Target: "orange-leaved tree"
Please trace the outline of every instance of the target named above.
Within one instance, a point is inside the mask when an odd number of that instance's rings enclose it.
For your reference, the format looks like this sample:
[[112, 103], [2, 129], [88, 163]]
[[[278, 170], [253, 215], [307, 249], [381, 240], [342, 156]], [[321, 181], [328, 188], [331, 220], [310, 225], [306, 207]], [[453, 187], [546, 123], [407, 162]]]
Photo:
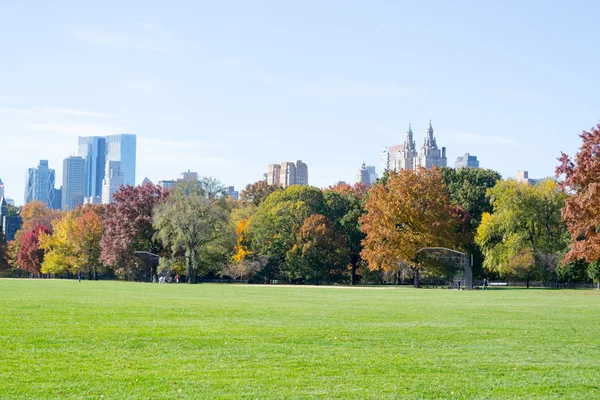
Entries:
[[361, 254], [372, 270], [395, 270], [402, 264], [409, 265], [414, 270], [415, 286], [418, 286], [418, 269], [423, 267], [414, 263], [415, 254], [420, 248], [437, 246], [456, 249], [461, 246], [455, 214], [449, 206], [450, 201], [440, 169], [435, 168], [428, 170], [420, 167], [415, 170], [403, 170], [398, 173], [390, 172], [389, 178], [385, 184], [376, 184], [371, 188], [365, 207], [367, 213], [361, 218], [362, 228], [367, 237], [363, 240], [363, 250]]

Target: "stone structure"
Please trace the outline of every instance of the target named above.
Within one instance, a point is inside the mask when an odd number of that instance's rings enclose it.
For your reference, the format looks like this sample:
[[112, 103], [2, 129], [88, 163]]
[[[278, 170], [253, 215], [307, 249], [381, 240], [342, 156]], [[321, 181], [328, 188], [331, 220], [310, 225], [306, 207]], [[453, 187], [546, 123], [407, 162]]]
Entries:
[[401, 151], [394, 165], [393, 170], [398, 171], [404, 169], [412, 170], [416, 168], [417, 162], [417, 155], [415, 142], [413, 136], [411, 125], [409, 123], [409, 129], [408, 129], [406, 138]]
[[423, 146], [421, 148], [418, 159], [418, 165], [426, 169], [429, 169], [433, 167], [447, 167], [446, 149], [445, 146], [439, 149], [436, 142], [436, 139], [433, 134], [434, 132], [430, 121], [429, 125]]
[[528, 171], [518, 170], [516, 175], [515, 180], [522, 183], [526, 183], [531, 185], [535, 185], [541, 181], [543, 180], [541, 179], [533, 179], [529, 178], [529, 176]]
[[363, 161], [361, 168], [357, 170], [356, 179], [356, 183], [361, 184], [363, 184], [367, 187], [371, 186], [370, 185], [370, 179], [369, 172], [367, 168], [365, 163]]
[[397, 163], [401, 156], [402, 151], [405, 145], [393, 145], [386, 149], [381, 153], [380, 160], [380, 167], [383, 174], [386, 171], [392, 170], [396, 170], [397, 166]]
[[278, 185], [284, 188], [294, 185], [308, 185], [308, 170], [307, 165], [300, 160], [297, 160], [296, 163], [290, 162], [284, 162], [280, 164], [272, 164], [268, 166], [267, 179], [267, 183], [271, 185]]
[[470, 154], [466, 152], [464, 156], [459, 156], [455, 162], [455, 169], [459, 169], [464, 167], [471, 168], [479, 168], [479, 161], [478, 161], [476, 156], [470, 155]]

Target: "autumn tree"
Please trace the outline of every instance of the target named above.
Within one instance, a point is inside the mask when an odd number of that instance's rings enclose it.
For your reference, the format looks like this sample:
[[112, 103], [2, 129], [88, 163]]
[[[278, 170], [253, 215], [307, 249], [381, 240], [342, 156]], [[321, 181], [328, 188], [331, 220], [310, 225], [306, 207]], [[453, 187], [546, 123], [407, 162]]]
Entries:
[[104, 221], [104, 230], [101, 241], [101, 251], [100, 260], [104, 265], [114, 267], [118, 275], [131, 279], [142, 279], [156, 272], [143, 269], [140, 262], [135, 256], [135, 251], [147, 251], [155, 254], [161, 251], [162, 247], [160, 243], [155, 237], [155, 231], [152, 221], [152, 215], [154, 207], [166, 198], [168, 192], [160, 186], [156, 186], [150, 183], [139, 186], [129, 186], [121, 187], [113, 196], [114, 203], [106, 206]]
[[344, 237], [334, 230], [331, 221], [323, 215], [313, 214], [305, 220], [296, 237], [296, 242], [286, 255], [288, 266], [287, 273], [292, 280], [301, 279], [308, 281], [312, 281], [316, 284], [323, 280], [330, 281], [332, 275], [343, 271], [347, 258]]
[[512, 180], [498, 182], [489, 192], [493, 208], [493, 213], [484, 213], [475, 239], [485, 255], [484, 268], [498, 272], [501, 276], [526, 279], [528, 283], [531, 278], [543, 276], [550, 269], [555, 269], [558, 258], [553, 256], [561, 254], [567, 248], [566, 227], [560, 217], [566, 194], [559, 191], [558, 185], [553, 180], [546, 180], [534, 186]]
[[88, 205], [78, 208], [75, 212], [76, 217], [72, 227], [73, 236], [72, 241], [75, 250], [78, 266], [81, 270], [90, 274], [93, 279], [97, 279], [99, 271], [102, 267], [100, 260], [101, 252], [101, 242], [104, 230], [103, 225], [103, 221], [104, 207], [96, 205]]
[[21, 207], [20, 214], [22, 220], [22, 224], [20, 230], [16, 232], [13, 245], [17, 254], [18, 254], [23, 236], [28, 232], [32, 231], [35, 226], [44, 226], [51, 230], [53, 221], [59, 219], [61, 215], [60, 211], [50, 209], [44, 202], [38, 201], [32, 201]]
[[221, 197], [215, 197], [202, 186], [186, 182], [176, 187], [165, 201], [156, 205], [154, 210], [153, 225], [156, 232], [156, 237], [175, 256], [181, 252], [185, 255], [188, 283], [195, 283], [199, 266], [200, 258], [210, 258], [211, 253], [220, 252], [219, 241], [227, 236], [228, 220], [228, 212], [225, 199]]
[[272, 193], [279, 190], [283, 190], [280, 186], [276, 185], [269, 185], [266, 181], [262, 180], [254, 183], [248, 184], [245, 188], [240, 194], [240, 199], [243, 203], [247, 205], [251, 204], [257, 207]]
[[560, 164], [556, 170], [557, 177], [561, 177], [560, 185], [561, 189], [570, 195], [565, 201], [562, 211], [562, 216], [567, 226], [571, 239], [571, 247], [564, 259], [564, 263], [573, 262], [582, 259], [591, 264], [600, 260], [600, 204], [598, 200], [600, 196], [600, 123], [589, 131], [585, 131], [579, 135], [582, 140], [582, 144], [573, 160], [563, 152], [559, 158]]
[[44, 257], [44, 251], [39, 246], [39, 238], [41, 234], [49, 234], [50, 232], [49, 228], [44, 225], [35, 225], [32, 229], [24, 234], [22, 238], [18, 254], [17, 263], [20, 269], [24, 270], [32, 274], [39, 274], [41, 265]]
[[438, 246], [455, 249], [462, 245], [456, 233], [457, 222], [448, 208], [450, 201], [441, 172], [438, 168], [428, 170], [419, 168], [415, 170], [403, 170], [398, 173], [390, 172], [386, 184], [376, 184], [370, 190], [365, 207], [366, 213], [360, 220], [365, 237], [361, 254], [372, 270], [396, 270], [401, 263], [411, 265], [415, 273], [415, 286], [418, 286], [418, 269], [423, 266], [414, 264], [415, 253], [421, 248]]
[[48, 232], [39, 236], [39, 246], [45, 253], [44, 261], [41, 266], [41, 272], [47, 274], [61, 274], [65, 272], [72, 273], [76, 265], [76, 251], [73, 243], [74, 235], [73, 228], [75, 216], [74, 211], [69, 211], [64, 214], [62, 218], [53, 222], [53, 228], [52, 233]]

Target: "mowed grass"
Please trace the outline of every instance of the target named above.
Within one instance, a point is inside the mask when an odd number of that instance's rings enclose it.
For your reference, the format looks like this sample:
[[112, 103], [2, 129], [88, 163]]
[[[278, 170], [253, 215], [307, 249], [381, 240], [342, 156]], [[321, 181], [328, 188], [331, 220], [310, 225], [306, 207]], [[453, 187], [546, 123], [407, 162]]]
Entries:
[[0, 399], [87, 398], [120, 399], [215, 398], [340, 398], [600, 398], [600, 297], [596, 291], [508, 290], [466, 291], [401, 288], [326, 288], [202, 284], [198, 285], [176, 284], [165, 285], [136, 283], [45, 280], [0, 280]]

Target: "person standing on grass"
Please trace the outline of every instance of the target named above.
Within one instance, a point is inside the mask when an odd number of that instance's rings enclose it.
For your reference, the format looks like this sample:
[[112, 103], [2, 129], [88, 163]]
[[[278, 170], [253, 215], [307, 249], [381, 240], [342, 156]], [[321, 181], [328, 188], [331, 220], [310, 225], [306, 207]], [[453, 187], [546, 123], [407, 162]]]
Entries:
[[488, 287], [488, 283], [487, 278], [484, 278], [483, 283], [483, 290], [486, 290]]
[[80, 284], [81, 280], [82, 275], [80, 270], [78, 273], [78, 284], [79, 282]]

